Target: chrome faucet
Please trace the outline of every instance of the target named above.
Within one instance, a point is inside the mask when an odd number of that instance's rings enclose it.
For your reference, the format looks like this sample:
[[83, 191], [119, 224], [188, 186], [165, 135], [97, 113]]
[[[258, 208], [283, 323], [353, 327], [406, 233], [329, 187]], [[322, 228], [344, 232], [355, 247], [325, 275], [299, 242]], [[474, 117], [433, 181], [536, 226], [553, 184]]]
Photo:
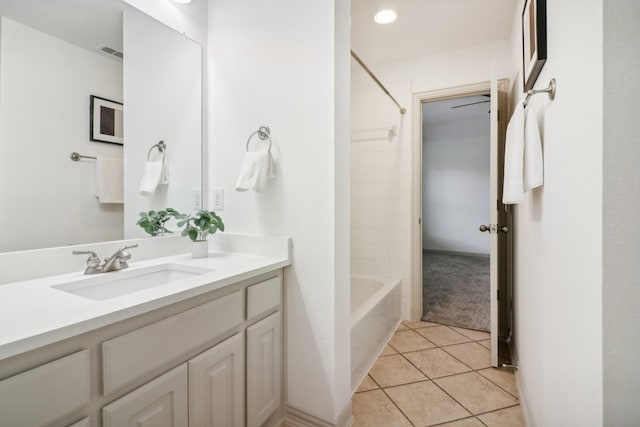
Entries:
[[139, 244], [132, 244], [134, 245], [124, 246], [119, 249], [110, 257], [105, 259], [105, 263], [102, 267], [102, 272], [107, 273], [105, 272], [117, 271], [128, 267], [127, 261], [131, 258], [131, 254], [125, 250], [132, 248], [137, 248]]
[[111, 272], [120, 270], [128, 267], [127, 261], [131, 258], [131, 254], [125, 250], [138, 247], [138, 243], [133, 245], [123, 246], [110, 257], [104, 259], [105, 263], [100, 266], [100, 259], [94, 251], [81, 251], [75, 250], [71, 253], [75, 255], [89, 254], [89, 257], [86, 262], [87, 266], [84, 272], [85, 275], [91, 274]]
[[73, 250], [73, 255], [81, 255], [86, 254], [90, 255], [86, 262], [86, 268], [84, 272], [85, 275], [91, 274], [102, 273], [102, 266], [100, 266], [100, 259], [95, 252], [91, 251], [83, 251]]

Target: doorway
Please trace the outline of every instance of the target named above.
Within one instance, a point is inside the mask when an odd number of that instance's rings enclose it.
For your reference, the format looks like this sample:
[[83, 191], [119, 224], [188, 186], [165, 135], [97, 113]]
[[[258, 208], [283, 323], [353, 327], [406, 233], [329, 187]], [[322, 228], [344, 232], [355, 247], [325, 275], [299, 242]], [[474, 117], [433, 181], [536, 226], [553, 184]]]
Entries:
[[422, 254], [423, 320], [463, 328], [490, 332], [490, 242], [486, 235], [480, 233], [478, 227], [489, 219], [490, 172], [490, 93], [436, 100], [428, 100], [421, 103], [422, 147]]
[[[413, 110], [412, 179], [412, 222], [411, 319], [416, 320], [423, 318], [423, 245], [422, 219], [423, 197], [422, 191], [423, 183], [422, 165], [423, 153], [422, 104], [428, 102], [457, 99], [469, 96], [481, 96], [490, 94], [490, 141], [490, 160], [489, 197], [485, 200], [490, 215], [476, 226], [477, 233], [490, 241], [490, 268], [489, 279], [491, 361], [492, 366], [498, 366], [500, 346], [500, 357], [509, 342], [512, 318], [511, 307], [511, 260], [512, 236], [508, 231], [511, 227], [511, 211], [502, 202], [502, 174], [504, 158], [504, 144], [509, 110], [507, 105], [508, 79], [494, 80], [487, 82], [413, 94]], [[479, 231], [489, 231], [486, 234]]]

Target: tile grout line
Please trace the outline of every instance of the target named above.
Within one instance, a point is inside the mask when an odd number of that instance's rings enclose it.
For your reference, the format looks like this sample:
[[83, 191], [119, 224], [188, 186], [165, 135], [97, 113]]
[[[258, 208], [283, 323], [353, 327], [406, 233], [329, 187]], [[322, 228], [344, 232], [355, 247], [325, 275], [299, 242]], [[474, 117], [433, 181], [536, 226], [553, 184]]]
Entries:
[[[385, 357], [399, 355], [412, 366], [425, 376], [424, 380], [410, 382], [382, 387], [369, 372], [367, 375], [408, 421], [411, 425], [415, 427], [415, 425], [387, 392], [387, 388], [399, 387], [407, 385], [430, 381], [447, 396], [465, 410], [471, 415], [437, 424], [432, 426], [437, 426], [452, 422], [474, 418], [484, 426], [488, 426], [478, 416], [500, 411], [522, 405], [519, 398], [489, 378], [481, 374], [479, 371], [489, 369], [497, 369], [491, 366], [475, 369], [464, 362], [454, 355], [447, 351], [444, 347], [467, 344], [472, 342], [489, 351], [479, 341], [486, 341], [486, 338], [476, 340], [463, 334], [453, 329], [447, 325], [437, 324], [415, 328], [401, 322], [407, 329], [397, 330], [393, 333], [409, 330], [415, 332], [433, 346], [429, 348], [401, 352], [388, 342], [385, 344], [398, 353], [378, 357]], [[476, 373], [499, 389], [517, 400], [515, 404], [475, 414], [471, 411], [434, 381], [435, 380], [470, 373]], [[405, 356], [406, 353], [416, 353], [433, 349], [440, 349], [471, 371], [468, 371], [444, 376], [436, 378], [432, 378]], [[471, 341], [466, 342], [441, 346], [433, 342], [426, 337], [419, 333], [416, 329], [423, 329], [436, 327], [443, 326]], [[355, 393], [363, 393], [378, 390], [373, 389]]]
[[[421, 370], [414, 364], [402, 354], [401, 354], [404, 359], [406, 360], [420, 372], [424, 375], [439, 389], [446, 395], [448, 396], [461, 407], [474, 417], [475, 414], [445, 390], [425, 373]], [[447, 422], [451, 422], [459, 420], [460, 419], [454, 419]]]
[[[450, 396], [454, 401], [462, 406], [466, 410], [475, 416], [475, 414], [459, 402], [435, 382], [435, 380], [454, 376], [472, 372], [476, 373], [503, 391], [517, 400], [518, 404], [485, 412], [486, 413], [493, 412], [515, 406], [520, 405], [519, 397], [511, 393], [503, 387], [493, 381], [480, 373], [479, 371], [491, 368], [498, 369], [491, 366], [478, 369], [475, 369], [447, 351], [444, 347], [465, 344], [469, 343], [449, 344], [451, 345], [440, 346], [432, 342], [427, 339], [427, 341], [435, 345], [435, 347], [444, 351], [449, 355], [470, 369], [471, 371], [448, 375], [436, 378], [432, 378], [424, 372], [416, 365], [409, 360], [408, 358], [404, 356], [405, 353], [420, 352], [428, 349], [413, 351], [409, 351], [404, 353], [400, 353], [403, 357], [406, 360], [420, 372], [424, 375], [446, 394]], [[486, 349], [485, 347], [480, 344], [475, 339], [471, 341]], [[453, 330], [449, 326], [443, 325], [449, 329]], [[470, 339], [472, 338], [466, 337]]]
[[377, 382], [373, 376], [370, 376], [371, 378], [376, 384], [383, 393], [392, 403], [400, 412], [409, 422], [411, 425], [415, 427], [413, 423], [409, 418], [396, 403], [386, 392], [382, 386]]

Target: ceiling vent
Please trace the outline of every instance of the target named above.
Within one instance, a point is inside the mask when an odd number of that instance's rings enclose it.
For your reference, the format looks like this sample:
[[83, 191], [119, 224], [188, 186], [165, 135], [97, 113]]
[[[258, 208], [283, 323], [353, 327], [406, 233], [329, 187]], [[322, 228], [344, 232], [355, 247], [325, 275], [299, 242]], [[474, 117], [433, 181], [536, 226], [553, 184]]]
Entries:
[[102, 44], [97, 47], [98, 50], [107, 55], [111, 57], [115, 57], [120, 59], [121, 61], [123, 58], [123, 52], [117, 50], [106, 45]]

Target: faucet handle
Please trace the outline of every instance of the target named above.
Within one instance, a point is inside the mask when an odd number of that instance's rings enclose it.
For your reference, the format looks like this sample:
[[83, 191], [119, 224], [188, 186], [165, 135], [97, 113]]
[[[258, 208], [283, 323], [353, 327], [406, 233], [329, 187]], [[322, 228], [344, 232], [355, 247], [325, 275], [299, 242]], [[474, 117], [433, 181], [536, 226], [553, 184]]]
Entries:
[[137, 248], [138, 246], [138, 244], [134, 244], [132, 245], [128, 245], [123, 247], [118, 251], [122, 254], [120, 258], [122, 261], [126, 261], [130, 259], [131, 258], [131, 254], [125, 250], [132, 248]]
[[[87, 259], [87, 265], [96, 267], [100, 264], [100, 260], [96, 253], [88, 250], [84, 251], [77, 250], [73, 250], [72, 253], [74, 255], [82, 255], [86, 254], [91, 256]], [[98, 263], [95, 265], [91, 265], [89, 264], [94, 264], [96, 262]]]
[[91, 274], [97, 272], [99, 272], [100, 268], [100, 263], [101, 263], [100, 259], [95, 252], [89, 250], [85, 251], [73, 250], [72, 253], [74, 255], [82, 255], [86, 254], [90, 256], [89, 257], [86, 262], [87, 267], [84, 274]]

